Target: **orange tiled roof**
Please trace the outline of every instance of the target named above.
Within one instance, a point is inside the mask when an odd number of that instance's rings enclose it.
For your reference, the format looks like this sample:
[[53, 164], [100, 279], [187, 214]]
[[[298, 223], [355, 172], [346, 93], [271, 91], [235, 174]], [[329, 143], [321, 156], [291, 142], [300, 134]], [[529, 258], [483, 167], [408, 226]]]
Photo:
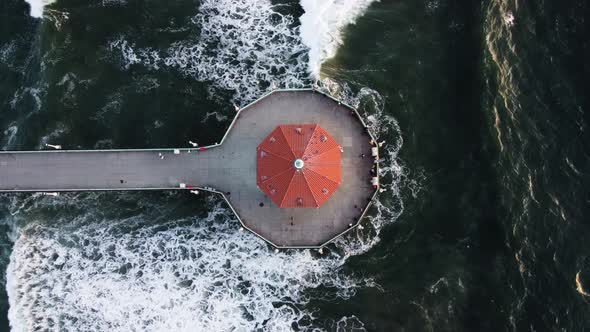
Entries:
[[[332, 137], [322, 128], [316, 124], [302, 124], [298, 125], [281, 125], [274, 129], [257, 148], [257, 183], [260, 189], [276, 204], [282, 208], [319, 207], [336, 191], [341, 182], [341, 152], [340, 147]], [[303, 162], [299, 169], [295, 165], [295, 161], [300, 158]]]

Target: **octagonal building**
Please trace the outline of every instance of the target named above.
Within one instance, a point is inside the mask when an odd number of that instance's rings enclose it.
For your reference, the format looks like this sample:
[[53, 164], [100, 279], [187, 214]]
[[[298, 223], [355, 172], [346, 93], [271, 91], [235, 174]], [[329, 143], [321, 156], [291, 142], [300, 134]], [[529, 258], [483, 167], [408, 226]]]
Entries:
[[319, 208], [337, 189], [341, 182], [341, 154], [343, 150], [329, 134], [317, 124], [295, 124], [291, 125], [280, 125], [267, 136], [257, 148], [257, 185], [279, 208]]

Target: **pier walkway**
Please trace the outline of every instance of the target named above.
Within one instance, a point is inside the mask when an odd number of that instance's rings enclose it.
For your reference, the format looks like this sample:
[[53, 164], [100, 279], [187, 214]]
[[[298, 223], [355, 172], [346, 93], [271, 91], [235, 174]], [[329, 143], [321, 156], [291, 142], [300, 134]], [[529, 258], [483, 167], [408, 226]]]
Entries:
[[[0, 192], [48, 191], [141, 190], [157, 190], [180, 189], [181, 184], [186, 184], [186, 189], [208, 187], [214, 191], [222, 193], [244, 226], [277, 247], [319, 247], [350, 228], [349, 224], [356, 225], [375, 192], [371, 182], [370, 170], [373, 165], [372, 158], [360, 158], [361, 153], [371, 157], [370, 137], [355, 111], [319, 93], [310, 91], [284, 91], [278, 90], [240, 110], [221, 144], [202, 149], [194, 149], [166, 149], [130, 150], [68, 151], [0, 152]], [[280, 209], [256, 186], [256, 147], [279, 124], [318, 123], [343, 147], [342, 164], [342, 184], [329, 200], [319, 208]]]

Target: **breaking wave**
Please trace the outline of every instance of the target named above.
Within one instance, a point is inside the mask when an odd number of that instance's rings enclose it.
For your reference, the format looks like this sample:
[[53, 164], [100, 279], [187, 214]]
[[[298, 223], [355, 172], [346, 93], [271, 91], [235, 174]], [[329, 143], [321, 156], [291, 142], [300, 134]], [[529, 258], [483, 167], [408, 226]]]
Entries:
[[154, 69], [158, 69], [164, 66], [174, 68], [201, 81], [211, 81], [215, 87], [234, 91], [237, 95], [236, 100], [242, 103], [248, 102], [274, 87], [296, 88], [309, 86], [313, 80], [318, 80], [321, 64], [334, 55], [341, 44], [343, 31], [346, 26], [354, 23], [357, 17], [363, 13], [374, 0], [357, 1], [353, 0], [330, 1], [319, 4], [313, 1], [303, 0], [301, 4], [305, 12], [299, 20], [300, 26], [292, 15], [279, 13], [270, 2], [265, 0], [222, 0], [218, 1], [205, 1], [200, 5], [198, 14], [192, 19], [192, 23], [200, 29], [200, 34], [191, 39], [176, 43], [164, 50], [136, 47], [134, 43], [121, 36], [108, 45], [109, 50], [118, 52], [124, 69], [138, 64]]
[[305, 12], [300, 18], [301, 24], [301, 37], [303, 44], [309, 48], [309, 57], [308, 70], [314, 77], [319, 78], [320, 74], [321, 64], [326, 60], [336, 55], [337, 50], [343, 42], [343, 32], [345, 27], [350, 24], [354, 24], [356, 20], [375, 0], [330, 0], [326, 1], [306, 0], [301, 0], [301, 4]]
[[26, 0], [27, 4], [28, 2], [30, 6], [30, 15], [33, 17], [39, 18], [43, 17], [44, 7], [56, 1], [54, 0]]

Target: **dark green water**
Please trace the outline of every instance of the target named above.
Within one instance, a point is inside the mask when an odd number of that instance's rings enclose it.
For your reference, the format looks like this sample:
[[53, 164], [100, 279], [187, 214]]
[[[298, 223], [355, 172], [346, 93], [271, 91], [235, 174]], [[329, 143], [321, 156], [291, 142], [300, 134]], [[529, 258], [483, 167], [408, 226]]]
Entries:
[[[345, 29], [337, 55], [323, 64], [320, 84], [359, 107], [386, 146], [384, 181], [386, 188], [367, 223], [367, 230], [350, 235], [330, 247], [327, 257], [319, 258], [310, 252], [275, 253], [253, 236], [239, 232], [237, 224], [217, 199], [172, 193], [68, 194], [57, 198], [22, 195], [0, 197], [2, 264], [8, 281], [2, 292], [3, 329], [26, 330], [232, 330], [507, 331], [584, 331], [590, 328], [590, 254], [588, 218], [590, 207], [590, 141], [588, 130], [589, 27], [590, 7], [585, 1], [538, 1], [526, 4], [512, 1], [404, 1], [376, 1]], [[307, 74], [308, 50], [299, 39], [299, 16], [304, 12], [297, 1], [254, 2], [142, 1], [111, 2], [61, 1], [46, 7], [43, 20], [30, 18], [26, 2], [3, 0], [0, 7], [0, 141], [4, 149], [39, 149], [46, 143], [61, 144], [69, 148], [184, 146], [189, 139], [204, 144], [221, 138], [236, 104], [246, 104], [274, 84], [291, 87], [306, 86], [312, 81]]]

